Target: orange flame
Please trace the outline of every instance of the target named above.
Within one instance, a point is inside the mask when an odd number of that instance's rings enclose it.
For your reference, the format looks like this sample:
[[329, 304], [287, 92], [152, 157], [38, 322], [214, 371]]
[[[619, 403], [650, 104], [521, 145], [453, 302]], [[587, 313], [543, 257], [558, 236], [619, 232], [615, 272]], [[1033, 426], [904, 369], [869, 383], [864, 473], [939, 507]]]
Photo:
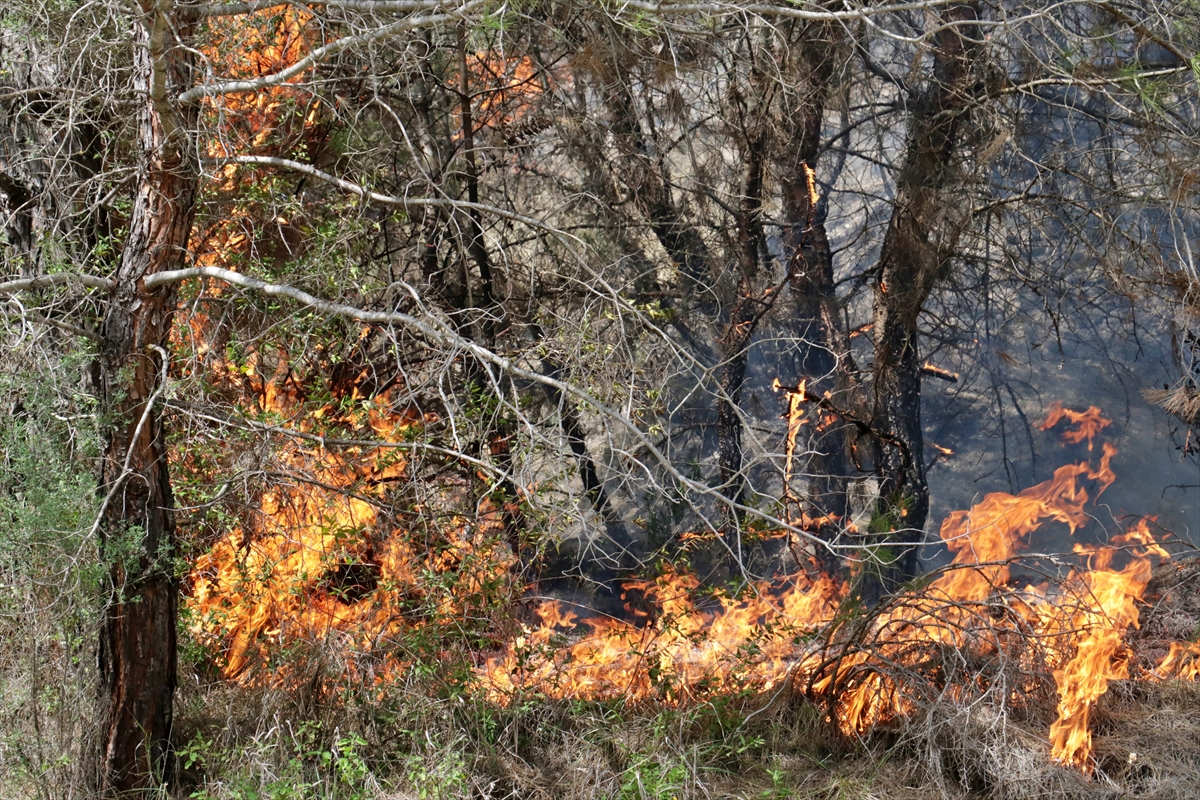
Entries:
[[1173, 642], [1167, 655], [1158, 666], [1155, 672], [1160, 678], [1177, 678], [1190, 681], [1200, 679], [1200, 643], [1194, 642]]
[[1088, 572], [1078, 578], [1086, 589], [1087, 605], [1070, 618], [1076, 640], [1074, 656], [1061, 668], [1053, 672], [1059, 691], [1058, 717], [1050, 728], [1051, 754], [1056, 760], [1086, 769], [1092, 741], [1088, 723], [1089, 711], [1097, 699], [1106, 692], [1110, 681], [1128, 677], [1128, 666], [1123, 639], [1126, 629], [1138, 623], [1137, 603], [1151, 577], [1151, 565], [1148, 559], [1141, 558], [1131, 562], [1122, 572], [1100, 569]]
[[[530, 689], [550, 697], [623, 698], [631, 700], [653, 697], [666, 701], [683, 702], [751, 686], [769, 688], [786, 679], [791, 670], [792, 640], [831, 618], [844, 591], [825, 575], [811, 581], [804, 575], [791, 576], [775, 586], [759, 583], [745, 599], [718, 595], [719, 609], [703, 612], [692, 602], [692, 593], [700, 583], [694, 576], [668, 571], [655, 581], [626, 584], [628, 589], [641, 589], [660, 611], [645, 627], [610, 618], [590, 618], [582, 621], [591, 632], [566, 647], [559, 646], [579, 619], [557, 602], [545, 602], [538, 610], [542, 625], [525, 628], [503, 655], [490, 659], [479, 675], [488, 697], [504, 703], [519, 691]], [[747, 661], [747, 648], [752, 646], [756, 654]]]
[[[1124, 634], [1138, 623], [1137, 603], [1148, 585], [1153, 560], [1168, 557], [1143, 520], [1105, 546], [1075, 547], [1090, 562], [1073, 571], [1058, 588], [1011, 588], [1010, 564], [1044, 521], [1058, 521], [1075, 533], [1087, 521], [1086, 506], [1116, 480], [1111, 466], [1117, 449], [1105, 443], [1098, 464], [1086, 462], [1061, 466], [1050, 479], [1017, 494], [991, 493], [971, 509], [948, 515], [940, 532], [954, 559], [951, 567], [921, 590], [900, 597], [873, 619], [863, 643], [847, 650], [831, 636], [829, 645], [802, 644], [796, 633], [815, 631], [831, 621], [848, 589], [822, 576], [814, 581], [799, 575], [772, 585], [758, 584], [749, 600], [718, 596], [720, 610], [701, 611], [691, 599], [699, 585], [694, 576], [669, 571], [652, 584], [640, 584], [660, 610], [644, 627], [608, 618], [584, 618], [554, 602], [540, 608], [541, 626], [525, 627], [520, 636], [478, 673], [487, 696], [501, 702], [529, 690], [553, 697], [697, 700], [713, 692], [777, 686], [782, 680], [807, 681], [812, 695], [827, 698], [838, 726], [851, 736], [911, 712], [920, 698], [919, 678], [937, 648], [987, 652], [1002, 647], [1024, 647], [1021, 663], [1050, 665], [1058, 692], [1057, 717], [1050, 729], [1051, 757], [1087, 771], [1091, 747], [1088, 713], [1113, 680], [1129, 676]], [[1095, 408], [1079, 413], [1054, 405], [1044, 429], [1064, 419], [1074, 427], [1063, 435], [1068, 443], [1090, 439], [1110, 423]], [[1177, 645], [1159, 667], [1159, 674], [1193, 678], [1200, 676], [1200, 645]], [[942, 688], [956, 697], [973, 689], [967, 684]], [[1131, 559], [1121, 570], [1111, 566], [1118, 556]]]
[[815, 180], [815, 171], [806, 163], [802, 164], [806, 180], [806, 185], [808, 193], [810, 208], [815, 208], [818, 202], [819, 198]]
[[[807, 422], [804, 418], [803, 404], [806, 398], [806, 381], [802, 380], [795, 391], [784, 389], [788, 404], [788, 409], [785, 416], [787, 420], [787, 430], [785, 438], [785, 466], [783, 483], [785, 500], [789, 508], [797, 501], [791, 486], [794, 470], [794, 459], [797, 434], [801, 426]], [[776, 378], [772, 385], [774, 390], [778, 391], [784, 387]]]
[[[346, 447], [334, 452], [306, 439], [285, 444], [278, 459], [296, 479], [283, 481], [261, 493], [257, 516], [229, 530], [195, 565], [188, 604], [197, 638], [223, 651], [225, 676], [255, 682], [264, 676], [251, 665], [270, 665], [273, 654], [293, 643], [342, 639], [348, 656], [382, 654], [370, 660], [370, 668], [377, 676], [402, 666], [391, 654], [403, 635], [421, 626], [452, 626], [464, 617], [487, 614], [495, 583], [506, 581], [515, 560], [502, 535], [502, 510], [485, 497], [474, 520], [453, 516], [437, 531], [438, 547], [418, 548], [410, 532], [393, 527], [379, 511], [385, 487], [409, 478], [409, 462], [386, 443], [401, 442], [429, 420], [410, 410], [392, 411], [385, 394], [368, 400], [352, 395], [349, 413], [328, 405], [298, 419], [292, 426], [302, 433], [320, 424], [368, 428], [383, 442], [379, 447]], [[280, 379], [287, 369], [281, 364], [274, 379], [264, 383], [263, 408], [294, 419], [298, 401], [293, 390]], [[453, 591], [442, 591], [437, 576], [452, 578]]]
[[1055, 401], [1048, 410], [1047, 418], [1040, 427], [1043, 430], [1049, 430], [1065, 419], [1070, 424], [1080, 426], [1075, 430], [1064, 433], [1063, 438], [1066, 443], [1076, 444], [1086, 439], [1088, 443], [1088, 450], [1092, 450], [1094, 437], [1112, 422], [1102, 417], [1101, 411], [1093, 405], [1083, 412], [1077, 412], [1063, 407], [1060, 401]]
[[[912, 712], [929, 686], [965, 697], [975, 685], [939, 686], [937, 651], [982, 653], [1022, 647], [1021, 662], [1048, 665], [1057, 690], [1056, 718], [1048, 731], [1052, 757], [1086, 771], [1092, 745], [1088, 716], [1111, 682], [1130, 675], [1125, 633], [1139, 624], [1138, 602], [1147, 588], [1153, 560], [1168, 557], [1143, 520], [1103, 547], [1076, 546], [1084, 563], [1056, 586], [1012, 588], [1011, 563], [1046, 521], [1062, 523], [1074, 534], [1087, 523], [1086, 507], [1113, 483], [1116, 448], [1105, 442], [1099, 460], [1063, 465], [1050, 478], [1017, 494], [990, 493], [971, 509], [950, 514], [939, 530], [953, 563], [923, 587], [894, 599], [850, 637], [839, 613], [850, 588], [829, 576], [799, 574], [753, 585], [738, 598], [717, 591], [701, 602], [697, 577], [669, 568], [654, 580], [628, 583], [653, 610], [629, 610], [631, 621], [598, 617], [555, 601], [541, 604], [538, 624], [524, 627], [477, 670], [480, 691], [499, 703], [529, 691], [552, 697], [654, 699], [674, 703], [696, 702], [715, 693], [807, 683], [811, 695], [825, 701], [842, 732], [856, 735]], [[295, 642], [336, 641], [354, 673], [389, 680], [404, 666], [403, 640], [416, 631], [449, 628], [470, 617], [504, 616], [494, 597], [518, 592], [513, 549], [501, 536], [503, 509], [486, 497], [473, 519], [449, 514], [419, 538], [383, 512], [386, 485], [412, 480], [412, 464], [392, 448], [430, 421], [410, 409], [393, 409], [386, 396], [352, 396], [351, 412], [332, 405], [307, 410], [282, 356], [268, 379], [261, 354], [252, 352], [241, 366], [214, 359], [208, 377], [226, 389], [257, 395], [262, 412], [287, 419], [299, 433], [338, 427], [372, 432], [382, 446], [327, 450], [314, 441], [291, 439], [276, 457], [283, 476], [251, 498], [254, 510], [229, 527], [194, 565], [187, 605], [196, 637], [222, 652], [225, 676], [245, 682], [286, 679], [288, 670], [272, 661]], [[320, 140], [321, 105], [302, 86], [308, 75], [296, 75], [291, 81], [253, 93], [207, 98], [202, 108], [213, 136], [203, 147], [213, 159], [237, 153], [292, 153]], [[240, 26], [210, 29], [202, 53], [216, 73], [235, 78], [254, 78], [294, 65], [309, 53], [311, 11], [282, 5], [251, 13]], [[290, 209], [261, 214], [248, 197], [263, 194], [256, 171], [228, 165], [214, 187], [229, 210], [198, 226], [190, 246], [199, 263], [237, 267], [238, 257], [265, 253], [255, 221], [271, 218], [281, 230], [297, 221]], [[552, 85], [531, 60], [480, 52], [467, 58], [477, 127], [506, 136], [519, 123], [536, 124], [537, 98]], [[1111, 424], [1094, 405], [1081, 413], [1054, 403], [1041, 428], [1067, 424], [1064, 441], [1089, 445]], [[180, 314], [175, 339], [203, 357], [221, 349], [203, 312]], [[806, 386], [788, 392], [784, 503], [799, 505], [790, 488]], [[1155, 671], [1159, 677], [1200, 678], [1200, 644], [1176, 641]], [[800, 512], [798, 519], [788, 521], [803, 528], [832, 522]], [[810, 204], [819, 200], [813, 172], [805, 165]], [[925, 372], [950, 381], [958, 375], [926, 363]]]
[[540, 79], [545, 77], [527, 55], [517, 58], [508, 58], [491, 50], [467, 55], [467, 69], [480, 97], [479, 103], [474, 115], [475, 123], [482, 128], [498, 129], [515, 126], [529, 119], [536, 111], [535, 100], [545, 92]]

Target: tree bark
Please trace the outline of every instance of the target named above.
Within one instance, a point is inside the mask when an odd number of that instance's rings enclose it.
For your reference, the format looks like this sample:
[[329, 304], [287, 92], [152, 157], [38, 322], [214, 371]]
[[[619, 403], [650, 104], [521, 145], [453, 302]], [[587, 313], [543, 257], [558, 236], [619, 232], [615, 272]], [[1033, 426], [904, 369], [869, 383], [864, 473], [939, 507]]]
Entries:
[[176, 678], [176, 635], [178, 584], [175, 574], [175, 522], [162, 419], [156, 407], [166, 372], [167, 345], [176, 298], [170, 285], [147, 291], [143, 280], [150, 275], [184, 266], [198, 183], [185, 147], [187, 118], [173, 105], [172, 94], [190, 81], [190, 55], [174, 38], [187, 33], [186, 22], [169, 4], [143, 3], [135, 21], [135, 91], [145, 99], [139, 110], [139, 176], [128, 232], [115, 278], [115, 288], [101, 332], [104, 340], [99, 359], [100, 393], [108, 426], [99, 492], [104, 501], [99, 524], [102, 555], [109, 562], [99, 649], [102, 701], [107, 703], [100, 755], [99, 794], [113, 798], [152, 788], [169, 779], [172, 707]]
[[[760, 254], [763, 243], [762, 208], [764, 166], [767, 144], [765, 132], [759, 130], [745, 137], [743, 157], [743, 190], [736, 222], [736, 252], [737, 286], [735, 299], [720, 341], [723, 360], [720, 372], [717, 406], [718, 460], [722, 489], [733, 502], [741, 504], [744, 496], [742, 437], [742, 421], [739, 409], [748, 360], [748, 350], [759, 321], [775, 299], [760, 286]], [[737, 535], [739, 524], [736, 508], [728, 507], [725, 517], [726, 538]], [[740, 556], [740, 544], [729, 541], [734, 556]]]
[[864, 583], [863, 596], [870, 601], [918, 573], [918, 549], [929, 512], [929, 494], [923, 448], [918, 323], [925, 301], [948, 267], [957, 235], [948, 213], [950, 205], [947, 189], [953, 184], [953, 157], [958, 134], [970, 108], [969, 85], [977, 31], [968, 23], [978, 17], [974, 2], [948, 6], [940, 13], [942, 28], [933, 38], [934, 78], [929, 90], [916, 100], [909, 128], [905, 160], [897, 179], [896, 198], [880, 256], [874, 294], [873, 426], [878, 432], [875, 443], [881, 487], [875, 520], [886, 521], [887, 531], [876, 529], [875, 534], [887, 534], [888, 548], [881, 550], [877, 574]]
[[[821, 26], [807, 30], [793, 49], [798, 61], [799, 106], [789, 112], [790, 136], [777, 169], [781, 177], [784, 257], [796, 308], [795, 333], [805, 346], [801, 368], [809, 390], [817, 395], [829, 390], [839, 404], [846, 404], [842, 397], [853, 389], [849, 359], [849, 342], [839, 322], [839, 304], [834, 285], [833, 256], [825, 226], [827, 204], [815, 197], [815, 174], [840, 33], [834, 26]], [[845, 421], [832, 419], [814, 435], [807, 497], [815, 518], [824, 520], [816, 534], [830, 544], [838, 538], [849, 517], [848, 484], [851, 467]], [[842, 574], [842, 561], [833, 550], [822, 549], [816, 554], [824, 571], [832, 575]]]
[[460, 114], [463, 143], [464, 173], [468, 201], [474, 206], [467, 211], [467, 229], [469, 238], [466, 249], [479, 272], [478, 294], [473, 290], [474, 282], [469, 275], [464, 276], [464, 285], [468, 287], [468, 306], [482, 310], [470, 324], [475, 329], [474, 338], [485, 347], [495, 348], [496, 315], [498, 311], [495, 301], [491, 262], [483, 234], [481, 215], [477, 207], [480, 201], [479, 188], [479, 172], [474, 141], [473, 103], [466, 49], [466, 30], [460, 25], [458, 32]]
[[680, 274], [685, 295], [693, 297], [703, 293], [709, 282], [710, 254], [699, 231], [688, 221], [672, 197], [670, 169], [658, 147], [643, 134], [631, 86], [632, 78], [625, 69], [618, 69], [600, 88], [611, 119], [610, 128], [617, 149], [621, 156], [616, 165], [619, 180]]

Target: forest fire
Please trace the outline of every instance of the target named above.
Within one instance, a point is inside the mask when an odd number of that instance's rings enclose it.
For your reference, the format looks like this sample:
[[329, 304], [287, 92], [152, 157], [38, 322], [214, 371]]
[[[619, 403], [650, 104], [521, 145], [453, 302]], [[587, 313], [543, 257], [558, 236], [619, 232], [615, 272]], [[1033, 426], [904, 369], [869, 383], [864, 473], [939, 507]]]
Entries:
[[[348, 412], [327, 404], [292, 426], [301, 433], [340, 427], [351, 430], [367, 429], [379, 438], [379, 447], [349, 446], [335, 452], [308, 438], [286, 441], [276, 459], [288, 469], [257, 498], [257, 514], [229, 532], [195, 563], [190, 603], [197, 637], [221, 649], [223, 674], [250, 682], [289, 679], [289, 669], [276, 657], [294, 643], [336, 642], [355, 676], [381, 680], [405, 659], [394, 652], [399, 637], [426, 625], [454, 627], [458, 619], [487, 614], [485, 588], [504, 581], [512, 566], [512, 554], [498, 534], [501, 513], [485, 501], [474, 521], [452, 516], [420, 542], [414, 531], [394, 528], [394, 509], [383, 504], [388, 485], [407, 480], [410, 462], [397, 445], [434, 418], [389, 410], [386, 393], [368, 400], [351, 395]], [[285, 387], [286, 364], [282, 360], [274, 378], [263, 383], [263, 404], [267, 411], [295, 419], [300, 400]], [[453, 573], [453, 590], [439, 590], [439, 577]]]
[[[1110, 424], [1096, 407], [1076, 412], [1055, 402], [1041, 429], [1061, 427], [1065, 444], [1087, 444], [1088, 458], [1059, 467], [1050, 478], [1017, 494], [990, 493], [970, 509], [949, 514], [939, 530], [951, 564], [870, 612], [857, 606], [852, 580], [802, 571], [749, 585], [736, 595], [708, 588], [689, 571], [662, 565], [656, 578], [623, 583], [624, 595], [638, 595], [623, 618], [604, 617], [561, 601], [546, 601], [535, 611], [540, 622], [478, 654], [473, 688], [494, 702], [507, 703], [523, 692], [551, 698], [693, 703], [718, 694], [796, 687], [827, 708], [830, 720], [851, 737], [912, 713], [933, 697], [972, 699], [1003, 685], [1006, 703], [1026, 704], [1051, 681], [1058, 701], [1047, 739], [1054, 760], [1088, 771], [1091, 767], [1090, 711], [1112, 681], [1130, 678], [1200, 678], [1200, 645], [1177, 641], [1155, 671], [1138, 674], [1125, 635], [1139, 624], [1139, 605], [1156, 564], [1170, 557], [1142, 519], [1103, 545], [1074, 544], [1078, 562], [1065, 576], [1052, 569], [1030, 582], [1040, 562], [1020, 559], [1036, 535], [1064, 525], [1073, 536], [1088, 524], [1088, 508], [1114, 481], [1115, 445], [1095, 442]], [[226, 533], [195, 565], [189, 601], [196, 636], [220, 651], [224, 675], [241, 681], [288, 680], [289, 667], [275, 655], [294, 643], [335, 642], [356, 675], [387, 681], [417, 659], [405, 642], [425, 630], [510, 612], [489, 601], [519, 594], [514, 545], [505, 538], [501, 503], [484, 496], [473, 519], [451, 513], [421, 528], [400, 526], [388, 487], [415, 480], [403, 446], [430, 418], [392, 405], [386, 392], [312, 410], [288, 387], [285, 357], [270, 380], [256, 379], [263, 412], [294, 420], [299, 434], [334, 428], [371, 431], [379, 443], [326, 450], [317, 437], [289, 439], [275, 457], [286, 473], [254, 499], [257, 513]], [[246, 98], [231, 96], [207, 107], [223, 132], [208, 143], [208, 156], [218, 159], [236, 152], [287, 152], [295, 140], [318, 140], [319, 105], [301, 92], [292, 81]], [[467, 52], [461, 42], [463, 79], [480, 86], [472, 126], [451, 137], [489, 130], [519, 138], [519, 128], [538, 126], [535, 101], [546, 91], [530, 58]], [[268, 13], [238, 42], [214, 38], [213, 52], [229, 53], [225, 72], [246, 77], [278, 70], [303, 58], [308, 11]], [[793, 487], [801, 427], [828, 421], [808, 413], [806, 384], [791, 389], [775, 382], [787, 401], [782, 500], [788, 522], [807, 529], [810, 522]], [[261, 216], [237, 206], [198, 238], [201, 263], [219, 263], [259, 245], [236, 221]], [[860, 573], [885, 566], [887, 550], [864, 547], [854, 557]], [[233, 197], [248, 179], [226, 164], [220, 190]], [[955, 384], [959, 374], [926, 362], [921, 373]], [[196, 341], [207, 340], [207, 319], [194, 313], [187, 322]], [[813, 171], [805, 166], [811, 205], [818, 201]], [[848, 519], [844, 530], [863, 540]], [[409, 508], [415, 519], [428, 509]], [[944, 457], [952, 449], [932, 445]]]
[[[490, 661], [481, 678], [490, 697], [503, 702], [516, 691], [528, 690], [558, 698], [623, 699], [633, 701], [650, 698], [677, 703], [752, 687], [770, 689], [785, 680], [792, 671], [796, 639], [812, 633], [835, 614], [844, 590], [825, 575], [811, 581], [802, 574], [755, 587], [749, 600], [718, 596], [719, 611], [703, 611], [696, 606], [692, 593], [700, 583], [694, 576], [666, 571], [657, 581], [627, 584], [627, 589], [642, 589], [661, 611], [645, 625], [608, 618], [581, 619], [563, 603], [547, 602], [538, 611], [543, 625], [527, 630], [510, 645], [504, 656]], [[577, 642], [563, 646], [563, 637], [581, 622], [591, 631]]]
[[[1045, 523], [1061, 523], [1074, 535], [1086, 522], [1088, 506], [1114, 482], [1115, 446], [1103, 442], [1098, 459], [1060, 466], [1050, 479], [1016, 494], [994, 493], [944, 519], [940, 535], [953, 560], [922, 587], [898, 595], [871, 616], [844, 604], [852, 589], [826, 575], [799, 573], [755, 584], [736, 597], [720, 591], [703, 593], [695, 575], [666, 567], [656, 579], [624, 583], [625, 594], [639, 596], [624, 619], [598, 616], [564, 602], [546, 601], [536, 611], [541, 623], [525, 628], [475, 673], [479, 692], [502, 704], [525, 692], [545, 697], [687, 704], [720, 694], [794, 686], [823, 704], [844, 734], [855, 736], [910, 713], [931, 695], [967, 699], [1006, 679], [1004, 669], [1017, 668], [1007, 701], [1020, 706], [1051, 676], [1057, 693], [1057, 716], [1049, 730], [1051, 755], [1063, 763], [1090, 770], [1089, 711], [1112, 681], [1131, 677], [1195, 679], [1200, 673], [1200, 653], [1194, 643], [1176, 642], [1154, 673], [1135, 674], [1124, 636], [1139, 621], [1139, 603], [1155, 564], [1170, 557], [1142, 519], [1103, 545], [1074, 545], [1079, 562], [1066, 576], [1048, 576], [1035, 585], [1013, 573], [1028, 566], [1018, 558]], [[272, 651], [290, 642], [339, 640], [349, 662], [364, 654], [376, 682], [398, 673], [409, 659], [396, 644], [425, 624], [445, 625], [466, 615], [484, 613], [483, 586], [508, 574], [515, 563], [496, 510], [446, 524], [444, 547], [422, 547], [410, 531], [394, 528], [380, 511], [384, 484], [406, 480], [407, 461], [385, 446], [334, 455], [301, 441], [284, 457], [315, 479], [267, 489], [259, 499], [260, 521], [232, 531], [197, 563], [190, 602], [200, 638], [224, 648], [224, 674], [246, 681], [287, 679], [287, 668], [272, 664]], [[341, 422], [370, 427], [386, 446], [425, 421], [389, 410], [383, 395]], [[1054, 405], [1043, 427], [1066, 423], [1062, 440], [1089, 444], [1109, 424], [1095, 407], [1079, 413]], [[278, 378], [264, 385], [266, 403], [282, 414], [294, 403]], [[426, 576], [454, 572], [453, 589], [433, 598]], [[960, 657], [980, 665], [973, 672], [953, 671], [946, 665]], [[334, 414], [332, 406], [310, 417], [308, 427]]]
[[484, 0], [15, 3], [0, 38], [0, 403], [0, 711], [0, 797], [494, 796], [539, 798], [772, 796], [847, 793], [893, 800], [1194, 796], [1200, 775], [1200, 548], [1196, 539], [1200, 382], [1199, 169], [1196, 3], [865, 3], [494, 3]]
[[[282, 135], [285, 140], [293, 133], [287, 123], [293, 119], [303, 120], [302, 124], [311, 125], [319, 107], [304, 85], [306, 74], [299, 73], [278, 85], [267, 87], [262, 91], [205, 98], [205, 112], [216, 135], [206, 142], [207, 156], [215, 158], [260, 150]], [[282, 5], [255, 11], [236, 30], [213, 25], [203, 52], [212, 67], [229, 76], [244, 79], [252, 79], [278, 72], [301, 61], [310, 52], [308, 27], [315, 17], [305, 8]], [[236, 166], [226, 165], [223, 169], [223, 177], [227, 182], [236, 172]], [[274, 142], [276, 150], [287, 150], [287, 143]]]
[[[197, 298], [177, 315], [172, 344], [192, 356], [181, 371], [204, 378], [258, 421], [284, 422], [293, 436], [276, 444], [264, 487], [250, 498], [254, 508], [195, 561], [186, 601], [196, 638], [221, 654], [216, 660], [225, 677], [247, 683], [287, 683], [293, 676], [285, 655], [294, 644], [331, 643], [355, 678], [381, 681], [412, 658], [414, 631], [434, 631], [423, 647], [438, 647], [442, 633], [462, 630], [467, 617], [477, 629], [505, 613], [504, 599], [514, 594], [513, 552], [502, 536], [503, 509], [484, 495], [470, 517], [410, 501], [400, 510], [391, 489], [414, 479], [410, 445], [438, 416], [393, 404], [387, 391], [361, 396], [362, 374], [323, 386], [331, 401], [312, 404], [283, 343], [272, 356], [269, 344], [252, 343], [238, 361], [227, 358], [232, 347], [202, 301], [223, 298], [223, 286], [200, 280]], [[219, 166], [214, 187], [220, 210], [199, 221], [190, 244], [198, 264], [233, 269], [281, 263], [296, 255], [307, 210], [298, 199], [281, 206], [264, 185], [277, 178], [221, 160], [238, 152], [275, 156], [301, 150], [318, 163], [329, 145], [321, 105], [308, 90], [305, 71], [286, 80], [256, 92], [206, 98], [203, 108], [214, 134], [205, 143], [206, 154]], [[277, 6], [257, 10], [237, 30], [212, 26], [203, 53], [225, 74], [247, 80], [288, 69], [312, 52], [315, 16], [308, 9]], [[472, 80], [495, 88], [479, 98], [478, 125], [496, 127], [525, 113], [522, 97], [541, 91], [529, 58], [508, 60], [483, 53], [466, 58]], [[325, 448], [329, 435], [365, 440], [363, 444]]]
[[[1015, 495], [991, 493], [969, 511], [954, 512], [945, 519], [940, 534], [954, 562], [925, 587], [900, 595], [854, 635], [846, 622], [830, 625], [849, 589], [822, 576], [814, 581], [800, 575], [753, 587], [746, 598], [718, 597], [719, 608], [703, 611], [693, 602], [696, 578], [671, 572], [642, 587], [661, 609], [647, 625], [604, 618], [582, 618], [562, 603], [547, 602], [538, 610], [542, 625], [529, 628], [480, 673], [490, 697], [502, 702], [525, 690], [553, 697], [648, 699], [676, 702], [747, 688], [767, 690], [788, 681], [829, 706], [843, 732], [852, 736], [911, 711], [927, 693], [967, 697], [998, 676], [983, 670], [959, 676], [959, 685], [946, 685], [948, 654], [957, 653], [997, 665], [1009, 659], [1027, 673], [1040, 667], [1053, 675], [1058, 695], [1057, 717], [1050, 730], [1051, 755], [1058, 761], [1089, 770], [1089, 710], [1113, 680], [1130, 677], [1130, 656], [1122, 637], [1138, 623], [1138, 605], [1156, 562], [1169, 558], [1143, 519], [1104, 546], [1074, 546], [1085, 561], [1063, 578], [1023, 585], [1010, 574], [1019, 554], [1045, 522], [1063, 522], [1073, 534], [1087, 521], [1086, 507], [1116, 479], [1111, 467], [1117, 448], [1105, 442], [1099, 460], [1061, 466], [1050, 479]], [[1095, 407], [1076, 413], [1055, 403], [1043, 428], [1069, 423], [1061, 438], [1068, 443], [1089, 443], [1109, 424]], [[1195, 679], [1198, 652], [1195, 644], [1175, 643], [1157, 674]], [[1028, 676], [1009, 698], [1017, 704], [1037, 683]]]

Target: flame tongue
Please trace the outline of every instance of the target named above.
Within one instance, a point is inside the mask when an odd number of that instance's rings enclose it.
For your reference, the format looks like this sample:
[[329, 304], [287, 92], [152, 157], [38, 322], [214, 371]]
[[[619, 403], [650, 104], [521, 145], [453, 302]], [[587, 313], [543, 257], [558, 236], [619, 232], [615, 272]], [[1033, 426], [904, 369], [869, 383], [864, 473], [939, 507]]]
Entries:
[[1136, 601], [1140, 599], [1151, 577], [1151, 565], [1147, 558], [1138, 558], [1120, 572], [1104, 569], [1092, 571], [1081, 575], [1083, 605], [1070, 619], [1077, 642], [1074, 655], [1054, 676], [1059, 692], [1058, 717], [1050, 728], [1051, 756], [1057, 760], [1087, 769], [1091, 748], [1091, 734], [1088, 727], [1089, 711], [1099, 697], [1105, 693], [1110, 681], [1129, 677], [1123, 637], [1128, 628], [1138, 624]]
[[1048, 519], [1066, 523], [1073, 533], [1088, 519], [1084, 508], [1090, 497], [1080, 479], [1087, 478], [1097, 482], [1097, 497], [1116, 479], [1110, 464], [1117, 451], [1114, 446], [1105, 443], [1099, 466], [1094, 468], [1086, 462], [1058, 468], [1051, 479], [1026, 489], [1016, 496], [1004, 493], [991, 493], [969, 511], [956, 511], [948, 515], [941, 528], [941, 537], [954, 556], [954, 565], [981, 565], [978, 569], [953, 571], [933, 585], [954, 600], [981, 602], [1009, 578], [1008, 562], [1027, 545], [1029, 535]]
[[1060, 401], [1055, 401], [1048, 410], [1046, 419], [1040, 427], [1044, 430], [1049, 430], [1063, 421], [1076, 426], [1075, 430], [1068, 430], [1061, 435], [1065, 443], [1078, 444], [1086, 439], [1089, 452], [1093, 447], [1093, 439], [1112, 422], [1103, 417], [1100, 410], [1094, 406], [1089, 407], [1086, 411], [1078, 412], [1063, 407]]
[[1172, 642], [1168, 653], [1159, 664], [1155, 672], [1160, 678], [1178, 678], [1191, 681], [1200, 679], [1200, 643], [1194, 642]]

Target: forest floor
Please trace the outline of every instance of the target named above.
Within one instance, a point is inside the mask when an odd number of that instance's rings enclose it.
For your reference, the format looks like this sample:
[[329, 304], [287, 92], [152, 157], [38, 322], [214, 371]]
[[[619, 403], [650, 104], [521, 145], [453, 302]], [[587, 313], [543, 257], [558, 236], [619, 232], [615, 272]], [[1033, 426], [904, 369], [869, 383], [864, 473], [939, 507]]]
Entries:
[[[173, 788], [149, 796], [201, 800], [334, 800], [492, 800], [617, 800], [833, 798], [885, 800], [1085, 798], [1192, 800], [1200, 796], [1200, 681], [1156, 680], [1147, 670], [1159, 661], [1170, 640], [1195, 639], [1200, 629], [1200, 559], [1162, 567], [1147, 591], [1139, 628], [1129, 635], [1131, 679], [1113, 681], [1091, 710], [1092, 756], [1088, 772], [1051, 761], [1048, 733], [1055, 714], [1051, 676], [1049, 702], [1024, 710], [983, 702], [935, 702], [860, 738], [841, 735], [825, 710], [795, 690], [717, 697], [684, 708], [642, 703], [549, 700], [533, 696], [499, 706], [445, 680], [445, 673], [409, 671], [404, 685], [348, 688], [344, 661], [334, 650], [309, 652], [286, 687], [246, 687], [220, 678], [206, 662], [184, 648], [175, 718], [178, 770]], [[0, 798], [87, 798], [93, 722], [94, 663], [53, 641], [9, 630], [0, 639]]]
[[195, 698], [183, 714], [180, 797], [225, 798], [532, 798], [647, 800], [677, 798], [781, 798], [907, 800], [954, 798], [1145, 798], [1191, 800], [1200, 795], [1200, 688], [1194, 683], [1127, 681], [1114, 684], [1093, 710], [1094, 768], [1090, 774], [1051, 762], [1044, 729], [991, 708], [945, 708], [855, 742], [839, 736], [814, 706], [799, 698], [783, 698], [748, 713], [753, 701], [680, 710], [622, 709], [610, 704], [531, 702], [519, 707], [498, 708], [460, 698], [413, 697], [369, 710], [309, 713], [273, 694], [231, 690]]
[[723, 698], [680, 709], [649, 703], [554, 701], [536, 697], [500, 706], [414, 678], [414, 684], [334, 701], [313, 689], [338, 670], [337, 659], [310, 661], [313, 673], [287, 691], [245, 688], [193, 676], [184, 682], [177, 723], [181, 773], [176, 797], [215, 798], [514, 798], [642, 800], [680, 798], [856, 798], [880, 800], [1091, 798], [1142, 798], [1190, 800], [1200, 796], [1200, 682], [1156, 680], [1151, 672], [1172, 641], [1194, 639], [1200, 630], [1200, 558], [1160, 567], [1144, 598], [1140, 627], [1128, 635], [1130, 679], [1114, 681], [1091, 709], [1092, 757], [1087, 771], [1052, 762], [1047, 734], [1055, 713], [1054, 705], [1021, 711], [985, 703], [936, 702], [859, 739], [841, 735], [824, 710], [796, 691]]

